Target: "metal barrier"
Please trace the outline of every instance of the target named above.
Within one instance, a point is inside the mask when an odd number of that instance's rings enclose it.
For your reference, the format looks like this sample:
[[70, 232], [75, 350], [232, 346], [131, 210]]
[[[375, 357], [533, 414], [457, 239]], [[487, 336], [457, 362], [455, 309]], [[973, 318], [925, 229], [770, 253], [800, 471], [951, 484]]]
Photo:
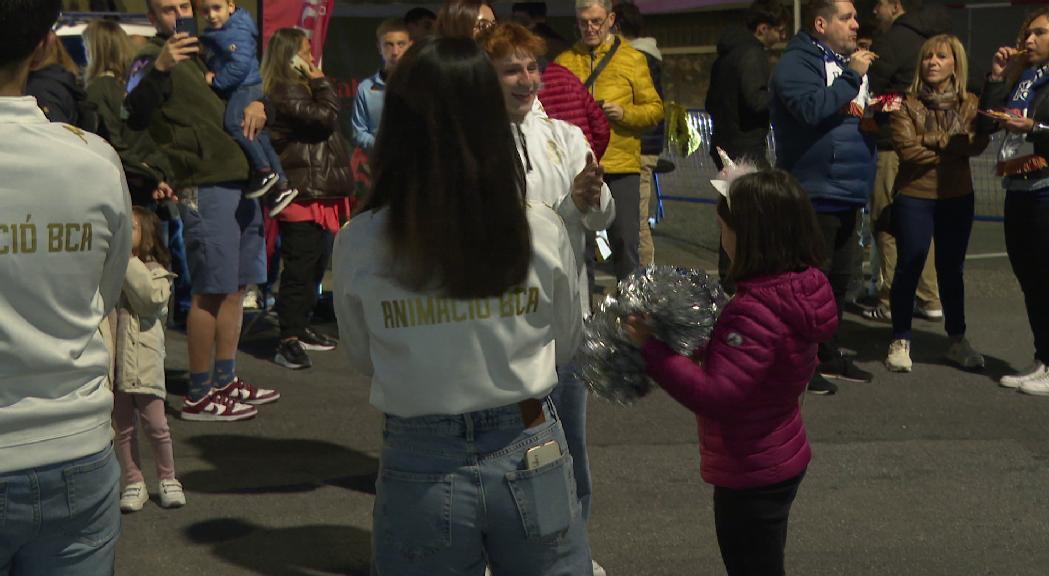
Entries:
[[[710, 153], [712, 120], [704, 110], [689, 110], [688, 121], [700, 134], [700, 148], [690, 157], [682, 157], [675, 146], [670, 145], [663, 156], [675, 164], [675, 171], [654, 176], [656, 199], [656, 223], [664, 217], [666, 208], [664, 202], [716, 203], [718, 194], [708, 182], [718, 173]], [[986, 221], [1001, 221], [1003, 215], [1004, 193], [1000, 185], [1001, 179], [994, 174], [997, 153], [1002, 137], [1000, 133], [994, 136], [986, 151], [979, 156], [972, 158], [971, 163], [976, 199], [976, 219]], [[770, 164], [775, 165], [775, 143], [770, 129], [768, 140]]]

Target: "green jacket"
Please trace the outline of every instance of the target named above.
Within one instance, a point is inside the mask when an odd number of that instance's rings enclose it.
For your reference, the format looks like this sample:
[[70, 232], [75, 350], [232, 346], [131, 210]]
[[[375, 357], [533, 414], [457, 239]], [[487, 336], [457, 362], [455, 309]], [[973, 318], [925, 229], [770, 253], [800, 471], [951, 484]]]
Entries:
[[125, 98], [129, 126], [133, 129], [148, 128], [150, 135], [167, 158], [171, 172], [167, 180], [176, 190], [189, 186], [199, 186], [247, 180], [249, 169], [247, 161], [240, 147], [223, 128], [225, 105], [206, 83], [205, 77], [206, 67], [196, 58], [181, 62], [167, 72], [159, 72], [152, 65], [167, 38], [154, 36], [135, 58], [129, 83], [132, 88]]
[[172, 171], [165, 155], [154, 142], [146, 130], [133, 130], [127, 124], [123, 107], [125, 92], [124, 82], [111, 75], [105, 75], [97, 78], [88, 85], [86, 90], [87, 100], [96, 106], [99, 119], [99, 135], [106, 139], [118, 153], [124, 165], [138, 167], [153, 175], [157, 181], [167, 181]]

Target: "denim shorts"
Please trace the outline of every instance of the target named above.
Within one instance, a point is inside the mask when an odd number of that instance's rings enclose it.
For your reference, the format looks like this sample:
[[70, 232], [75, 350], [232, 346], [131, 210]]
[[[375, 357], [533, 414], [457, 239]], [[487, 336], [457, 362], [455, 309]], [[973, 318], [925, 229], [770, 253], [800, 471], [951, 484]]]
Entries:
[[119, 492], [120, 469], [111, 446], [98, 453], [74, 460], [37, 468], [0, 474], [0, 574], [7, 576], [107, 576], [113, 574], [116, 544], [120, 529]]
[[[587, 533], [577, 496], [571, 456], [553, 403], [543, 400], [546, 421], [526, 430], [517, 404], [455, 416], [386, 417], [383, 448], [373, 516], [373, 574], [380, 576], [483, 576], [487, 563], [497, 576], [593, 576]], [[529, 470], [525, 458], [529, 449], [554, 441], [559, 445], [562, 456]]]
[[242, 196], [243, 183], [228, 183], [198, 187], [195, 194], [190, 193], [179, 202], [193, 294], [233, 294], [242, 286], [264, 283], [266, 279], [265, 244], [261, 210], [257, 201], [246, 199]]

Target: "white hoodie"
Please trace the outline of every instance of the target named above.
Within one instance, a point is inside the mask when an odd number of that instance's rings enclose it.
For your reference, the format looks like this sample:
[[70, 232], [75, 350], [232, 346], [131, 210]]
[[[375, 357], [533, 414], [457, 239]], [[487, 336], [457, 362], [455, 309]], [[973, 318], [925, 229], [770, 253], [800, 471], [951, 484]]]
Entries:
[[588, 317], [590, 308], [588, 284], [585, 263], [585, 245], [587, 232], [605, 230], [615, 219], [615, 205], [607, 184], [602, 184], [600, 205], [581, 213], [571, 196], [574, 179], [586, 165], [587, 155], [592, 153], [589, 143], [579, 128], [563, 121], [549, 118], [536, 99], [535, 104], [522, 123], [514, 125], [512, 129], [522, 165], [526, 168], [526, 196], [529, 201], [545, 204], [562, 217], [572, 245], [578, 279], [582, 314]]
[[387, 209], [357, 214], [338, 235], [333, 254], [333, 296], [343, 349], [354, 369], [372, 377], [370, 403], [385, 413], [403, 417], [426, 415], [453, 415], [514, 404], [526, 399], [546, 397], [558, 381], [554, 365], [569, 362], [582, 338], [582, 319], [577, 291], [574, 257], [561, 219], [546, 206], [531, 205], [526, 209], [532, 237], [532, 264], [522, 288], [497, 297], [472, 300], [454, 300], [427, 293], [411, 292], [391, 278], [386, 236]]
[[131, 234], [129, 195], [118, 155], [104, 140], [67, 125], [48, 122], [33, 97], [0, 97], [0, 368], [0, 474], [68, 461], [102, 451], [111, 440], [112, 395], [109, 388], [110, 355], [99, 329], [102, 322], [118, 302], [130, 253]]

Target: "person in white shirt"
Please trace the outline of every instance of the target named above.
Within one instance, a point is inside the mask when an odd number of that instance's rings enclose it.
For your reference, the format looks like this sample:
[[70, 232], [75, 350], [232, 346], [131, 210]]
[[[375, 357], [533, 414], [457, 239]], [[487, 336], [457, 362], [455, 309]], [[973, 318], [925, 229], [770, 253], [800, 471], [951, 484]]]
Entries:
[[41, 57], [54, 37], [47, 36], [61, 9], [60, 0], [6, 0], [0, 3], [0, 180], [0, 356], [0, 572], [6, 576], [99, 576], [112, 574], [120, 522], [118, 491], [120, 470], [112, 449], [110, 372], [111, 356], [106, 344], [107, 316], [118, 303], [131, 249], [130, 199], [118, 154], [101, 139], [69, 125], [48, 122], [33, 97], [23, 96], [30, 65]]
[[[615, 204], [586, 138], [578, 127], [547, 116], [536, 98], [542, 82], [537, 60], [545, 51], [544, 40], [519, 24], [509, 23], [499, 25], [481, 37], [480, 43], [492, 60], [503, 87], [504, 98], [521, 161], [525, 164], [528, 200], [548, 205], [562, 217], [572, 243], [580, 290], [581, 310], [586, 317], [590, 308], [584, 253], [586, 233], [607, 229], [615, 217]], [[559, 412], [573, 459], [575, 476], [584, 519], [590, 516], [591, 483], [586, 444], [587, 387], [575, 375], [575, 365], [570, 363], [559, 368], [559, 384], [551, 395]]]
[[569, 362], [582, 337], [582, 314], [572, 245], [560, 217], [544, 204], [526, 201], [525, 169], [518, 157], [498, 78], [487, 57], [470, 38], [441, 38], [418, 43], [404, 56], [388, 83], [384, 114], [374, 156], [375, 184], [363, 210], [339, 233], [334, 250], [334, 298], [343, 346], [353, 367], [371, 378], [371, 403], [386, 415], [373, 521], [373, 569], [376, 574], [404, 576], [482, 574], [487, 563], [495, 574], [565, 576], [592, 575], [588, 540], [576, 493], [572, 461], [556, 409], [548, 397], [557, 382], [556, 365]]

